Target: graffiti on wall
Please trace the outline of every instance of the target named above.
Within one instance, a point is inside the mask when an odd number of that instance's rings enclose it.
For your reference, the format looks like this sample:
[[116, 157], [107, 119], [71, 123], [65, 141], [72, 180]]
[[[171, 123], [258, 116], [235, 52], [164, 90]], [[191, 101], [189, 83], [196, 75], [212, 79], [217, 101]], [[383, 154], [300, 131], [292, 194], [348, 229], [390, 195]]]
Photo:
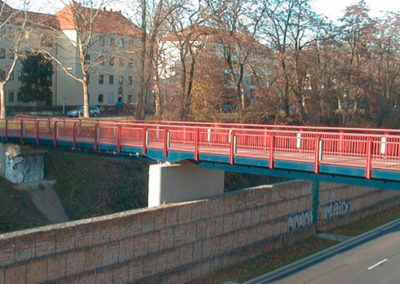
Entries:
[[307, 211], [305, 211], [292, 215], [288, 217], [288, 231], [290, 232], [304, 228], [313, 224], [313, 215], [311, 210]]
[[350, 209], [350, 205], [348, 201], [335, 201], [335, 202], [328, 204], [322, 207], [322, 215], [324, 220], [329, 219], [334, 217], [341, 216], [348, 214], [348, 213]]

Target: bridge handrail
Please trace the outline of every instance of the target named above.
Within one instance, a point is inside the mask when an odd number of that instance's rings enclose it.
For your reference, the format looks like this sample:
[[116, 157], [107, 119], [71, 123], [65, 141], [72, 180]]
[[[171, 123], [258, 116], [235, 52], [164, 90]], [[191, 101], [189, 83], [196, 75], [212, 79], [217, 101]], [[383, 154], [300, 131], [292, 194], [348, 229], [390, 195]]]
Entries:
[[[371, 178], [372, 168], [393, 169], [381, 163], [385, 159], [400, 163], [400, 135], [393, 135], [397, 130], [386, 129], [376, 134], [366, 131], [365, 133], [349, 132], [330, 132], [331, 128], [323, 127], [318, 131], [307, 131], [304, 127], [284, 129], [272, 128], [246, 128], [244, 124], [239, 128], [225, 126], [234, 124], [224, 124], [224, 127], [218, 127], [214, 124], [203, 125], [195, 123], [163, 124], [158, 124], [154, 122], [137, 122], [69, 119], [59, 118], [44, 119], [38, 118], [19, 118], [13, 119], [0, 120], [0, 134], [3, 128], [5, 140], [8, 141], [9, 137], [19, 138], [22, 143], [28, 138], [34, 139], [38, 145], [41, 138], [46, 137], [51, 140], [56, 147], [61, 140], [72, 141], [74, 148], [77, 143], [88, 140], [97, 152], [99, 144], [108, 144], [115, 145], [118, 152], [125, 146], [129, 145], [141, 148], [144, 156], [149, 148], [163, 149], [164, 155], [168, 155], [170, 149], [193, 152], [195, 161], [199, 160], [199, 153], [205, 153], [223, 155], [228, 155], [230, 164], [234, 164], [236, 158], [243, 157], [258, 158], [263, 155], [268, 158], [269, 167], [274, 168], [275, 156], [279, 154], [281, 160], [309, 162], [314, 163], [314, 172], [318, 173], [321, 165], [327, 164], [332, 165], [352, 166], [365, 169], [365, 178]], [[350, 160], [346, 161], [345, 157], [356, 157], [360, 160]]]

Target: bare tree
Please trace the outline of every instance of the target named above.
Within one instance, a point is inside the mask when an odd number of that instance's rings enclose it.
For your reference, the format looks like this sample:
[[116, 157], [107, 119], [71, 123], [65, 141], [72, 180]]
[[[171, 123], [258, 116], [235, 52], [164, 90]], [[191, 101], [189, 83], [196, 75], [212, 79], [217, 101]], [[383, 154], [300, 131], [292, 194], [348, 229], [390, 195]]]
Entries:
[[[159, 34], [168, 17], [177, 9], [182, 6], [186, 0], [140, 0], [139, 8], [141, 12], [140, 27], [141, 25], [141, 44], [140, 53], [139, 88], [137, 109], [136, 116], [137, 119], [144, 119], [147, 100], [152, 90], [152, 80], [156, 77], [157, 63], [157, 58], [158, 54], [157, 50], [158, 46]], [[159, 98], [157, 98], [158, 102], [156, 105], [158, 116], [160, 111], [159, 106], [160, 108]]]
[[5, 48], [0, 49], [0, 56], [4, 58], [8, 56], [11, 61], [6, 63], [6, 65], [1, 67], [0, 74], [0, 118], [4, 119], [6, 116], [5, 90], [5, 86], [13, 76], [15, 67], [19, 59], [22, 55], [22, 47], [24, 38], [26, 31], [27, 16], [26, 11], [15, 10], [3, 2], [0, 1], [0, 32], [1, 30], [0, 41], [4, 42], [8, 47], [9, 53], [7, 54]]

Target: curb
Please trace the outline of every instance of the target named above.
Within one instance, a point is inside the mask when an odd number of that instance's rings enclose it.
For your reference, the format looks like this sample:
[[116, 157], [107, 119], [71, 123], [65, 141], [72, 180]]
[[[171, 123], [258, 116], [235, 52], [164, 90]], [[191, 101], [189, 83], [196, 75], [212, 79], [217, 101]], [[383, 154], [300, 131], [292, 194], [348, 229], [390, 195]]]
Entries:
[[265, 274], [249, 280], [242, 284], [258, 284], [267, 283], [282, 278], [291, 274], [314, 264], [358, 245], [368, 240], [372, 239], [378, 235], [390, 230], [392, 228], [400, 225], [400, 219], [397, 219], [358, 236], [354, 237], [349, 240], [340, 243], [336, 245], [299, 260], [287, 265]]

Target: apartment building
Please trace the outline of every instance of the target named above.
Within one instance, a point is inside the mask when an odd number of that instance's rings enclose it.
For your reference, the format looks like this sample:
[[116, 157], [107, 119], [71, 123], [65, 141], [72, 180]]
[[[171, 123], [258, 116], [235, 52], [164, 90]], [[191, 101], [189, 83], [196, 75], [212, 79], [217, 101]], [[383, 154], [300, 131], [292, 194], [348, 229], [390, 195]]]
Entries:
[[[26, 29], [24, 39], [24, 51], [31, 52], [38, 50], [46, 50], [58, 60], [60, 64], [54, 63], [54, 73], [51, 79], [52, 83], [52, 104], [59, 106], [65, 105], [69, 106], [82, 105], [82, 84], [68, 75], [66, 71], [70, 72], [78, 78], [82, 77], [79, 49], [80, 34], [89, 30], [82, 30], [82, 15], [89, 14], [96, 16], [90, 26], [91, 39], [84, 62], [85, 67], [89, 73], [89, 80], [88, 87], [91, 105], [113, 105], [119, 100], [128, 103], [136, 103], [138, 87], [138, 49], [140, 37], [140, 29], [122, 15], [120, 11], [115, 11], [103, 9], [99, 10], [91, 10], [73, 2], [53, 15], [21, 11], [9, 7], [12, 11], [20, 13], [20, 19], [7, 24], [1, 32], [8, 33], [16, 29], [21, 29], [21, 19], [26, 15], [29, 28]], [[18, 62], [11, 80], [6, 85], [6, 104], [11, 105], [27, 105], [20, 99], [19, 91], [21, 74], [21, 63]], [[3, 37], [0, 43], [0, 72], [7, 69], [13, 59], [9, 51], [13, 44], [12, 38]]]
[[[189, 48], [193, 49], [195, 54], [199, 54], [200, 58], [196, 58], [198, 62], [205, 53], [219, 62], [219, 70], [206, 70], [213, 76], [217, 76], [224, 85], [229, 98], [234, 96], [228, 94], [235, 92], [235, 78], [232, 76], [238, 76], [242, 64], [244, 69], [243, 72], [243, 91], [246, 97], [250, 100], [254, 99], [252, 94], [257, 88], [253, 82], [254, 73], [253, 62], [266, 60], [268, 52], [265, 47], [253, 40], [246, 39], [243, 34], [237, 33], [230, 33], [224, 30], [198, 25], [192, 25], [178, 32], [168, 34], [162, 40], [160, 44], [161, 63], [158, 70], [163, 83], [169, 86], [174, 82], [179, 85], [179, 79], [182, 75], [181, 56], [181, 52], [185, 50], [185, 44]], [[191, 62], [191, 58], [190, 52], [186, 52], [187, 62]], [[227, 63], [227, 56], [229, 56], [232, 63], [231, 69]], [[240, 49], [235, 45], [240, 41]]]

